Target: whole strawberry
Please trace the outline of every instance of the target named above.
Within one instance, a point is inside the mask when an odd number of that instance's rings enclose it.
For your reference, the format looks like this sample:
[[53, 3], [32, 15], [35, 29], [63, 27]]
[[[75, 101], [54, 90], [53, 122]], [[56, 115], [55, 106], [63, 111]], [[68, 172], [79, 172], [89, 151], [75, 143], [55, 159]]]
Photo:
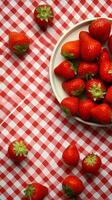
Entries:
[[101, 80], [97, 79], [90, 79], [92, 80], [88, 80], [86, 84], [86, 93], [88, 97], [89, 98], [94, 101], [98, 101], [104, 98], [104, 96], [106, 93], [106, 88], [104, 84]]
[[74, 40], [76, 41], [69, 41], [63, 44], [61, 48], [61, 55], [68, 59], [76, 59], [80, 57], [80, 45], [79, 40]]
[[39, 183], [35, 182], [34, 183], [28, 184], [28, 185], [25, 191], [24, 192], [25, 194], [23, 198], [25, 200], [43, 200], [45, 196], [46, 197], [48, 194], [48, 188], [45, 186]]
[[77, 97], [67, 97], [65, 98], [61, 101], [60, 105], [62, 109], [67, 115], [72, 116], [70, 115], [76, 116], [78, 114], [79, 104], [79, 98]]
[[78, 74], [80, 77], [85, 79], [88, 80], [97, 75], [98, 71], [98, 64], [95, 62], [80, 62], [78, 69]]
[[111, 62], [108, 50], [107, 50], [105, 47], [102, 51], [99, 61], [100, 67], [100, 78], [104, 81], [108, 83], [112, 83], [112, 62]]
[[82, 94], [85, 88], [85, 84], [83, 80], [79, 78], [77, 78], [67, 81], [63, 82], [62, 85], [63, 88], [66, 93], [71, 96], [78, 96]]
[[27, 156], [28, 152], [28, 148], [26, 144], [23, 139], [20, 139], [16, 140], [10, 143], [9, 147], [8, 148], [8, 152], [9, 158], [13, 161], [17, 163], [19, 163], [24, 160]]
[[81, 56], [83, 60], [88, 61], [92, 61], [97, 58], [100, 54], [101, 50], [101, 46], [100, 42], [99, 42], [91, 37], [89, 33], [85, 31], [81, 31], [79, 35], [80, 41], [80, 46]]
[[62, 185], [63, 191], [66, 196], [71, 199], [72, 198], [76, 198], [78, 194], [79, 195], [82, 191], [83, 193], [84, 187], [84, 186], [81, 180], [77, 177], [72, 175], [73, 176], [68, 176], [63, 180]]
[[97, 105], [93, 108], [91, 110], [91, 115], [93, 119], [97, 122], [101, 124], [110, 124], [111, 123], [112, 115], [112, 111], [111, 107], [107, 104], [106, 103], [102, 103], [98, 105]]
[[93, 154], [89, 154], [83, 159], [82, 164], [82, 168], [84, 172], [84, 173], [91, 174], [97, 174], [97, 173], [101, 166], [101, 160], [99, 156], [95, 154], [91, 153]]
[[91, 109], [95, 107], [96, 105], [92, 100], [88, 99], [81, 99], [79, 105], [79, 114], [80, 118], [86, 121], [91, 120]]
[[108, 40], [108, 47], [112, 55], [112, 35], [111, 35]]
[[30, 41], [26, 34], [22, 32], [9, 32], [9, 49], [10, 49], [12, 53], [16, 54], [17, 56], [21, 56], [23, 55], [28, 51], [29, 47]]
[[51, 6], [47, 4], [41, 4], [43, 5], [39, 5], [35, 8], [34, 13], [34, 18], [37, 24], [42, 30], [46, 30], [49, 25], [51, 26], [53, 23], [54, 14], [53, 10]]
[[72, 141], [69, 146], [65, 149], [62, 155], [63, 161], [68, 165], [72, 166], [76, 166], [78, 164], [79, 158], [79, 153], [77, 149], [76, 145], [74, 141]]
[[106, 102], [110, 103], [111, 105], [112, 103], [112, 86], [110, 86], [107, 90], [105, 97]]
[[65, 60], [61, 62], [54, 70], [54, 72], [56, 75], [66, 79], [70, 79], [74, 78], [77, 73], [77, 68], [75, 64], [74, 63], [67, 60]]
[[101, 42], [106, 42], [109, 37], [111, 29], [111, 23], [108, 19], [104, 18], [100, 18], [98, 19], [97, 19], [91, 22], [89, 26], [89, 31], [91, 36], [96, 39], [100, 41]]

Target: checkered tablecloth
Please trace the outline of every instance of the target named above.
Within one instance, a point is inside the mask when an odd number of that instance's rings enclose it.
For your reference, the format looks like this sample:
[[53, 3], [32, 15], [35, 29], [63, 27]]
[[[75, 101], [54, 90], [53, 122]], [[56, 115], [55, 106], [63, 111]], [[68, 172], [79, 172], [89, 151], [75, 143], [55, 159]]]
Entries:
[[[23, 196], [23, 191], [27, 184], [36, 181], [47, 186], [49, 189], [49, 195], [44, 199], [49, 200], [64, 200], [66, 199], [63, 194], [61, 185], [63, 178], [70, 174], [73, 174], [81, 178], [85, 186], [84, 192], [79, 196], [78, 200], [112, 200], [112, 130], [108, 128], [104, 129], [100, 128], [85, 126], [73, 120], [74, 119], [68, 120], [62, 112], [52, 92], [48, 73], [50, 57], [51, 57], [53, 49], [56, 43], [65, 30], [67, 30], [76, 23], [88, 18], [99, 16], [106, 17], [112, 17], [112, 1], [108, 0], [55, 0], [47, 0], [42, 2], [50, 4], [53, 8], [55, 14], [54, 25], [48, 28], [46, 32], [42, 32], [37, 26], [33, 18], [33, 12], [38, 3], [43, 3], [39, 0], [1, 0], [0, 3], [0, 78], [0, 87], [1, 91], [0, 100], [0, 182], [0, 200], [21, 200]], [[63, 164], [61, 156], [63, 151], [73, 139], [76, 141], [80, 154], [82, 160], [87, 153], [96, 152], [101, 155], [102, 163], [102, 168], [97, 177], [92, 178], [88, 178], [82, 174], [81, 167], [81, 160], [76, 168], [71, 169]], [[8, 48], [8, 35], [9, 31], [25, 31], [31, 40], [30, 51], [24, 58], [18, 58], [13, 55]], [[29, 151], [28, 158], [19, 166], [16, 165], [8, 158], [7, 153], [8, 145], [13, 141], [22, 136], [29, 145]]]

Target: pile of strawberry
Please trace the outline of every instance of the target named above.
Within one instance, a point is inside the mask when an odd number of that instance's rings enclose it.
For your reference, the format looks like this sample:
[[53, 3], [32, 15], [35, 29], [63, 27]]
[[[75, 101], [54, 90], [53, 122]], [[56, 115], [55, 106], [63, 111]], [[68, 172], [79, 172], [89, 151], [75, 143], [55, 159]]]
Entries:
[[64, 78], [62, 85], [63, 90], [69, 95], [62, 100], [60, 104], [65, 113], [70, 115], [77, 116], [86, 121], [90, 121], [95, 122], [101, 124], [110, 124], [112, 120], [112, 106], [111, 108], [112, 102], [112, 64], [111, 60], [112, 48], [112, 42], [111, 27], [111, 23], [108, 19], [104, 18], [100, 18], [93, 21], [89, 24], [88, 31], [81, 31], [79, 34], [79, 40], [69, 41], [63, 44], [61, 48], [61, 55], [66, 59], [59, 64], [59, 65], [55, 67], [54, 71], [55, 75]]

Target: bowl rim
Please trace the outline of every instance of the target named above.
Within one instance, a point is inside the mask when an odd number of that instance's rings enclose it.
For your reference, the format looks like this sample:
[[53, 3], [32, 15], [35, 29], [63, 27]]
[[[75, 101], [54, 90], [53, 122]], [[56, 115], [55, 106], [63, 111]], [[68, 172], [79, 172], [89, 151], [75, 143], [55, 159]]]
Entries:
[[[75, 27], [80, 26], [84, 24], [85, 23], [87, 23], [93, 21], [97, 19], [103, 18], [107, 19], [112, 22], [112, 18], [108, 17], [92, 17], [94, 18], [89, 18], [85, 20], [81, 20], [83, 21], [77, 23], [68, 29], [68, 30], [63, 33], [62, 34], [58, 41], [57, 42], [54, 48], [50, 59], [49, 72], [49, 76], [51, 87], [55, 97], [60, 104], [61, 101], [57, 94], [53, 83], [52, 72], [52, 64], [55, 56], [55, 52], [58, 46], [63, 39], [68, 33], [72, 31], [72, 29], [77, 28]], [[72, 117], [76, 120], [86, 125], [100, 127], [104, 127], [104, 128], [112, 126], [112, 122], [111, 124], [100, 124], [93, 122], [85, 121], [81, 119], [82, 118], [75, 116], [77, 117]]]

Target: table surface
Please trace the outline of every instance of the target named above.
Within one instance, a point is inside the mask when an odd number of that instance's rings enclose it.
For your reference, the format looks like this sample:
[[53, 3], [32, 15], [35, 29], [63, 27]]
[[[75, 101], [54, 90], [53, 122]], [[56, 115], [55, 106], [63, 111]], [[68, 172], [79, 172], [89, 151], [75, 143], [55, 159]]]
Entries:
[[[53, 26], [48, 28], [46, 32], [42, 32], [37, 26], [33, 18], [33, 9], [37, 6], [37, 2], [42, 4], [42, 1], [20, 0], [0, 1], [0, 63], [1, 67], [0, 72], [1, 76], [0, 117], [0, 173], [0, 200], [13, 200], [11, 199], [21, 200], [23, 195], [23, 191], [27, 184], [36, 181], [49, 187], [49, 195], [44, 199], [55, 200], [53, 199], [63, 200], [67, 199], [63, 195], [61, 182], [65, 176], [73, 174], [81, 178], [85, 186], [84, 192], [79, 196], [78, 200], [97, 200], [95, 199], [104, 200], [112, 200], [112, 130], [109, 128], [99, 128], [86, 126], [77, 122], [72, 119], [68, 120], [60, 108], [57, 101], [54, 96], [51, 87], [48, 74], [50, 58], [55, 45], [63, 33], [78, 22], [88, 18], [101, 16], [104, 17], [112, 17], [112, 2], [109, 0], [86, 0], [88, 1], [80, 0], [62, 0], [58, 1], [47, 0], [43, 3], [48, 3], [53, 7], [55, 15], [54, 24]], [[61, 156], [63, 151], [73, 139], [75, 141], [79, 150], [81, 159], [88, 153], [94, 152], [100, 155], [103, 163], [100, 172], [96, 177], [88, 178], [82, 174], [80, 161], [77, 167], [71, 169], [63, 164]], [[31, 40], [30, 51], [24, 58], [18, 58], [13, 55], [8, 48], [8, 33], [15, 30], [16, 31], [25, 31]], [[29, 146], [29, 151], [28, 158], [18, 166], [15, 164], [8, 158], [7, 153], [8, 146], [13, 140], [23, 137]]]

